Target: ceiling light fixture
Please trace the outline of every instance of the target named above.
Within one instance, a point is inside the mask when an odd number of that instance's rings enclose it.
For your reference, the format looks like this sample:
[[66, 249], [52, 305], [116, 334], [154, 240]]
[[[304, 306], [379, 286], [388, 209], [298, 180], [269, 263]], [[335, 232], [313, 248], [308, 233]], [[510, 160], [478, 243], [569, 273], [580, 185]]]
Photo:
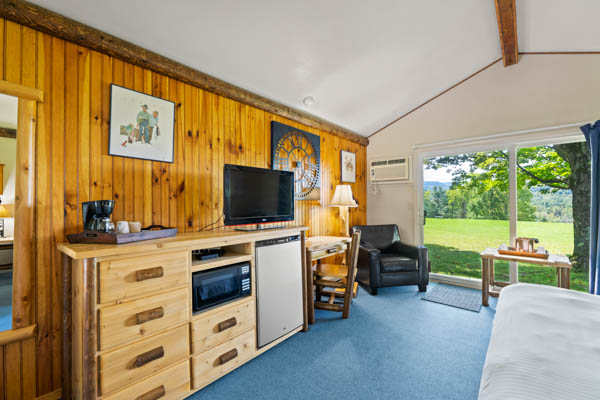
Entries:
[[306, 96], [302, 101], [304, 105], [308, 107], [314, 104], [315, 101], [313, 97], [311, 96]]

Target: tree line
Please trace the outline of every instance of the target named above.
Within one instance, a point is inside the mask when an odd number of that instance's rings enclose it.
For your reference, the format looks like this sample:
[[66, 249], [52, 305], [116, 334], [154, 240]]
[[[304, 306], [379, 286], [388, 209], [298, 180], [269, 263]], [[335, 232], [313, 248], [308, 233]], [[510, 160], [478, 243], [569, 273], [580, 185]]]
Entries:
[[[505, 220], [509, 219], [508, 191], [502, 186], [479, 192], [476, 188], [468, 188], [461, 185], [454, 185], [448, 188], [443, 185], [437, 185], [430, 183], [428, 188], [424, 189], [424, 206], [428, 217]], [[518, 189], [518, 221], [555, 222], [573, 223], [571, 190], [554, 191], [549, 188], [539, 188], [535, 187], [530, 189], [523, 187]]]

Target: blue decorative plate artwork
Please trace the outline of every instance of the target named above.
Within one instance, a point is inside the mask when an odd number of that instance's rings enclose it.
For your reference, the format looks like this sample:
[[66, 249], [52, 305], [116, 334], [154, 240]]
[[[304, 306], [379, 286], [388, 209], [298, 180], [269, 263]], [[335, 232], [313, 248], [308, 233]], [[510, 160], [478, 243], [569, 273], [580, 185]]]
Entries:
[[305, 131], [282, 124], [278, 122], [272, 121], [271, 126], [272, 142], [271, 140], [272, 152], [272, 168], [278, 170], [294, 171], [295, 175], [295, 198], [298, 200], [320, 200], [320, 137]]

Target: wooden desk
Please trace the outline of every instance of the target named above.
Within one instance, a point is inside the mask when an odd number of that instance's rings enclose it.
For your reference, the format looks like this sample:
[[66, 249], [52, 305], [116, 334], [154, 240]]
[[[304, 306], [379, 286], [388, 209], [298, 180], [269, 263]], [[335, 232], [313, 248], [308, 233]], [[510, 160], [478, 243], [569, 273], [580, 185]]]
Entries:
[[315, 320], [314, 301], [313, 271], [312, 262], [339, 254], [346, 254], [346, 259], [350, 259], [348, 252], [350, 247], [348, 244], [353, 240], [349, 237], [322, 236], [311, 237], [306, 239], [306, 254], [305, 265], [306, 271], [305, 276], [306, 282], [305, 286], [306, 290], [306, 313], [304, 325], [304, 332], [309, 330], [308, 324], [314, 324]]
[[531, 257], [515, 256], [499, 254], [497, 248], [488, 248], [480, 254], [482, 261], [482, 305], [488, 306], [489, 296], [498, 297], [501, 289], [511, 283], [495, 281], [494, 266], [494, 260], [507, 261], [512, 261], [556, 268], [558, 280], [558, 287], [563, 288], [570, 289], [570, 277], [571, 263], [566, 256], [551, 254], [545, 259]]

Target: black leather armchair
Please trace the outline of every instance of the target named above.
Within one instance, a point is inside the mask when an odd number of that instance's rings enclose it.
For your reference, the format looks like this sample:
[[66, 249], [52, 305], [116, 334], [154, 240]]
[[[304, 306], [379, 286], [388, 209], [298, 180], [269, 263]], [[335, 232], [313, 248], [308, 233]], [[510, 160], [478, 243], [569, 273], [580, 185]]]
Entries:
[[397, 225], [389, 225], [359, 225], [353, 226], [353, 230], [357, 229], [361, 231], [361, 238], [357, 268], [357, 280], [371, 295], [377, 295], [377, 288], [384, 287], [406, 285], [417, 285], [420, 292], [426, 291], [429, 280], [428, 267], [428, 255], [427, 248], [409, 245], [401, 242]]

